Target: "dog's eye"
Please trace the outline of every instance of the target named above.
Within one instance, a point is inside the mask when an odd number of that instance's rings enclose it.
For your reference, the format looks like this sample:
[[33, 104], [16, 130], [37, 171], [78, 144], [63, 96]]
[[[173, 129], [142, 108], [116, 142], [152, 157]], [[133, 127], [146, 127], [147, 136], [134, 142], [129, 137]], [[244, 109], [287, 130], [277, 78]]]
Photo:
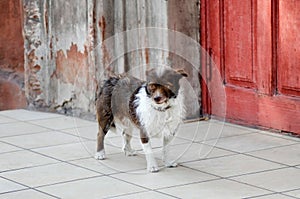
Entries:
[[175, 93], [171, 92], [170, 97], [171, 98], [176, 98], [177, 96]]

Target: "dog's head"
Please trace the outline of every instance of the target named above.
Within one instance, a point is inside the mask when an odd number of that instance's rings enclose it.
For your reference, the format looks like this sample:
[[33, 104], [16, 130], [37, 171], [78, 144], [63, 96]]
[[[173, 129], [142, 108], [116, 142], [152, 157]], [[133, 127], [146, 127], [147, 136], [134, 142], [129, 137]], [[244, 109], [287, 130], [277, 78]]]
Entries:
[[186, 77], [188, 76], [186, 72], [184, 70], [180, 69], [181, 70], [176, 70], [169, 68], [161, 68], [159, 69], [151, 69], [146, 72], [147, 81], [146, 90], [149, 97], [151, 97], [152, 101], [152, 106], [156, 109], [162, 111], [164, 111], [172, 106], [171, 102], [170, 104], [171, 99], [175, 99], [178, 95], [180, 87], [179, 81], [182, 77]]

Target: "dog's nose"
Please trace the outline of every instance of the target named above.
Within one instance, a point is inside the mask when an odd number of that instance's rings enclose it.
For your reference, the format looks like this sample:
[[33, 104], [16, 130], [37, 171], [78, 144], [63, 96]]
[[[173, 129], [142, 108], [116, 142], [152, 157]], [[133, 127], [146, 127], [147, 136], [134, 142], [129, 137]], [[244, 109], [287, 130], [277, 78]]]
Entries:
[[158, 96], [156, 96], [155, 98], [154, 96], [154, 100], [157, 104], [158, 103], [161, 101], [162, 97]]

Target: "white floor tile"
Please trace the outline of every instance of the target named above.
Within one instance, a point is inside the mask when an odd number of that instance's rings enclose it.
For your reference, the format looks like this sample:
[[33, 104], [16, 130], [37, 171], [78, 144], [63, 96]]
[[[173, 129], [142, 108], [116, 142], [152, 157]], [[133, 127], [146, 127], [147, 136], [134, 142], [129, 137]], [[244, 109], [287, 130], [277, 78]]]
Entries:
[[[76, 160], [70, 161], [71, 164], [78, 165], [78, 166], [86, 168], [94, 171], [97, 172], [108, 175], [113, 173], [117, 173], [118, 171], [110, 167], [110, 166], [107, 161], [107, 159], [102, 161], [100, 160], [96, 160], [96, 159], [92, 157], [93, 158], [87, 158]], [[112, 158], [109, 155], [108, 159]], [[113, 156], [112, 154], [111, 156]]]
[[43, 187], [39, 188], [39, 189], [48, 193], [56, 196], [60, 198], [69, 199], [79, 199], [88, 198], [93, 199], [109, 197], [125, 194], [144, 191], [145, 190], [141, 188], [109, 177], [102, 176], [104, 177], [100, 177], [88, 179], [72, 182]]
[[96, 140], [97, 138], [98, 128], [96, 123], [95, 123], [90, 126], [74, 128], [61, 130], [62, 132], [69, 133], [69, 134], [84, 138], [90, 139], [92, 140]]
[[274, 193], [276, 194], [271, 194], [260, 196], [255, 197], [251, 197], [251, 199], [292, 199], [294, 198], [285, 195]]
[[207, 174], [182, 167], [178, 166], [180, 167], [172, 168], [167, 168], [162, 170], [157, 173], [149, 173], [145, 171], [147, 170], [143, 170], [139, 173], [134, 174], [130, 173], [124, 173], [112, 175], [115, 177], [122, 180], [132, 183], [137, 184], [144, 187], [152, 189], [164, 188], [165, 187], [183, 185], [183, 184], [192, 183], [209, 180], [214, 179], [215, 179], [215, 177]]
[[261, 194], [266, 194], [270, 192], [257, 188], [243, 184], [231, 181], [224, 179], [220, 179], [222, 180], [217, 180], [200, 183], [169, 188], [160, 190], [159, 191], [175, 196], [180, 198], [199, 199], [197, 198], [218, 199], [222, 199], [226, 198], [230, 199], [235, 198], [244, 198], [253, 196]]
[[16, 147], [9, 144], [4, 143], [0, 141], [0, 154], [3, 153], [5, 153], [14, 151], [23, 150], [20, 148]]
[[70, 129], [72, 128], [74, 129], [82, 127], [91, 126], [95, 125], [95, 123], [90, 121], [85, 120], [73, 117], [69, 117], [65, 116], [64, 117], [54, 118], [39, 120], [28, 121], [30, 122], [30, 123], [46, 127], [47, 128], [54, 130]]
[[19, 121], [11, 118], [10, 118], [0, 115], [0, 124], [8, 123], [17, 122]]
[[107, 169], [109, 169], [111, 173], [127, 172], [131, 173], [135, 173], [136, 169], [137, 170], [143, 169], [146, 170], [146, 160], [144, 156], [143, 155], [131, 156], [126, 156], [122, 153], [117, 153], [119, 154], [115, 154], [107, 155], [107, 158], [104, 160], [94, 160], [97, 161], [93, 164], [88, 166], [95, 169], [101, 171], [105, 166], [107, 171]]
[[128, 194], [121, 196], [117, 196], [113, 198], [115, 199], [174, 199], [175, 197], [170, 196], [160, 193], [152, 191], [148, 191], [146, 192], [136, 193], [132, 194]]
[[260, 173], [247, 175], [234, 178], [235, 180], [243, 182], [249, 184], [267, 189], [276, 192], [281, 192], [296, 189], [300, 189], [300, 170], [295, 168], [286, 168], [282, 169], [271, 171]]
[[25, 121], [36, 120], [52, 118], [63, 117], [62, 115], [50, 113], [41, 112], [25, 110], [23, 109], [19, 109], [15, 110], [12, 110], [2, 111], [1, 110], [0, 115], [7, 116], [11, 118], [13, 118], [20, 121]]
[[1, 195], [0, 194], [0, 198], [11, 199], [54, 199], [54, 197], [52, 197], [49, 195], [42, 193], [38, 191], [32, 190], [26, 190], [22, 191], [18, 191], [5, 194]]
[[17, 135], [30, 134], [35, 133], [48, 131], [48, 129], [35, 125], [23, 122], [15, 122], [17, 123], [12, 123], [0, 124], [0, 138], [3, 137], [13, 136]]
[[258, 133], [265, 135], [269, 135], [275, 137], [281, 138], [283, 139], [292, 140], [298, 142], [300, 142], [300, 141], [299, 137], [294, 136], [290, 134], [287, 134], [278, 132], [274, 132], [265, 130], [259, 130]]
[[64, 163], [57, 163], [59, 164], [54, 164], [36, 167], [18, 170], [16, 171], [7, 172], [0, 174], [1, 176], [31, 187], [35, 187], [49, 185], [62, 182], [70, 181], [78, 179], [86, 178], [100, 175], [94, 172], [78, 167]]
[[[8, 192], [13, 191], [24, 189], [25, 189], [27, 188], [23, 186], [13, 182], [0, 177], [0, 194]], [[0, 198], [2, 198], [2, 195], [0, 195]]]
[[283, 193], [286, 195], [292, 196], [293, 197], [300, 198], [300, 187], [299, 189], [287, 192]]
[[[187, 143], [189, 144], [184, 144], [174, 145], [170, 147], [170, 156], [171, 160], [173, 160], [178, 163], [188, 162], [191, 161], [202, 160], [207, 158], [211, 158], [230, 155], [236, 154], [235, 153], [220, 149], [207, 145], [196, 143]], [[161, 147], [159, 151], [159, 149], [155, 149], [155, 156], [158, 158], [162, 158], [162, 151]]]
[[269, 149], [248, 153], [254, 156], [262, 158], [276, 162], [285, 164], [291, 166], [295, 166], [299, 164], [300, 164], [300, 144], [297, 144], [295, 145], [280, 147]]
[[28, 151], [15, 151], [17, 152], [12, 152], [8, 153], [0, 154], [0, 163], [1, 161], [0, 168], [0, 172], [10, 170], [23, 168], [35, 166], [48, 164], [57, 162], [57, 161], [41, 155]]
[[214, 146], [215, 146], [229, 150], [242, 153], [271, 148], [280, 146], [289, 145], [293, 144], [297, 142], [276, 137], [261, 134], [257, 133], [251, 133], [253, 134], [249, 134], [231, 137], [216, 139], [218, 140], [211, 140], [204, 143]]
[[217, 122], [199, 121], [201, 122], [188, 123], [181, 125], [178, 131], [178, 132], [177, 136], [180, 137], [197, 142], [210, 140], [211, 139], [215, 139], [223, 137], [227, 137], [244, 134], [252, 133], [258, 130], [248, 128], [240, 127], [236, 125], [234, 126], [227, 123]]
[[27, 135], [23, 135], [10, 137], [2, 138], [2, 140], [8, 143], [14, 144], [14, 145], [29, 149], [43, 147], [58, 145], [72, 143], [80, 142], [80, 139], [77, 137], [59, 132], [52, 131], [50, 132], [46, 132], [38, 133]]
[[[96, 150], [96, 142], [94, 141], [84, 141], [77, 143], [67, 144], [56, 146], [47, 147], [34, 149], [33, 150], [42, 154], [48, 155], [48, 156], [56, 158], [63, 161], [69, 161], [84, 158], [94, 157]], [[110, 154], [119, 153], [122, 151], [119, 149], [107, 145], [105, 146], [106, 150], [106, 154]]]
[[223, 157], [211, 159], [199, 161], [188, 163], [182, 164], [190, 168], [196, 169], [200, 171], [209, 173], [217, 175], [223, 177], [227, 177], [240, 175], [250, 173], [258, 172], [273, 169], [280, 168], [284, 166], [278, 164], [263, 160], [239, 154], [240, 155], [236, 155]]

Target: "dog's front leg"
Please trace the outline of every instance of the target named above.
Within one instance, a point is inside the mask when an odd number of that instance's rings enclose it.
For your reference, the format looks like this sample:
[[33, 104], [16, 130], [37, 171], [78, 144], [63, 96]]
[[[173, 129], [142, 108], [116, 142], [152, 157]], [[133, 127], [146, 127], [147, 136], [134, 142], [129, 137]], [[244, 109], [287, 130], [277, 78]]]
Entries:
[[173, 161], [172, 158], [170, 156], [170, 144], [171, 140], [175, 137], [172, 135], [164, 135], [163, 140], [163, 161], [165, 166], [169, 168], [177, 167], [178, 164], [177, 164], [174, 159]]
[[145, 153], [147, 164], [147, 170], [150, 172], [158, 172], [159, 170], [158, 166], [153, 153], [151, 145], [149, 139], [147, 135], [141, 131], [141, 141], [144, 153]]

